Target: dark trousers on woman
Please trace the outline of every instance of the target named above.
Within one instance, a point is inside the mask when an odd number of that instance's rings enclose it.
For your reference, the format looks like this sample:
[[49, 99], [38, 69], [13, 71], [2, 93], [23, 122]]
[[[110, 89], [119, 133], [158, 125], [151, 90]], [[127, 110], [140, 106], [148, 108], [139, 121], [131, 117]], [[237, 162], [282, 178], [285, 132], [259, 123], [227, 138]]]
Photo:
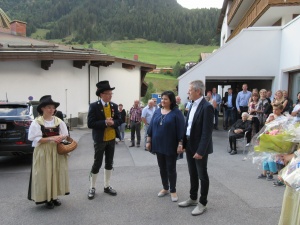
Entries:
[[190, 188], [190, 198], [193, 200], [197, 200], [198, 196], [199, 185], [199, 181], [200, 179], [201, 187], [200, 193], [201, 195], [199, 201], [202, 205], [206, 206], [207, 202], [207, 198], [209, 189], [209, 179], [207, 171], [208, 155], [203, 156], [203, 158], [199, 160], [193, 158], [194, 154], [193, 155], [189, 149], [190, 147], [188, 141], [187, 145], [187, 149], [186, 154], [189, 172], [190, 178], [190, 183], [191, 187]]
[[160, 169], [160, 173], [163, 187], [166, 191], [170, 189], [171, 194], [176, 192], [176, 186], [177, 176], [176, 167], [177, 155], [173, 156], [168, 156], [163, 154], [157, 153], [156, 152], [158, 164]]
[[115, 140], [111, 140], [113, 141], [107, 141], [98, 143], [94, 143], [94, 148], [95, 152], [94, 157], [94, 162], [91, 171], [92, 174], [98, 174], [99, 171], [102, 165], [103, 158], [104, 152], [105, 154], [105, 167], [103, 167], [107, 170], [112, 170], [113, 168], [113, 162], [115, 147]]
[[259, 131], [260, 123], [258, 117], [254, 117], [256, 116], [252, 117], [252, 124], [253, 124], [255, 129], [255, 133], [258, 133]]

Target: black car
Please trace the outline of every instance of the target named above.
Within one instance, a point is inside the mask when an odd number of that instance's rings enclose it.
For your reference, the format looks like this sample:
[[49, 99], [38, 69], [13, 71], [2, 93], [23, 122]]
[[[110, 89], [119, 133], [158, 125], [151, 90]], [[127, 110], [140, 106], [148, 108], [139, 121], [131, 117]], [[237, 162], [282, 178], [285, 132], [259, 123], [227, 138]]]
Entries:
[[0, 155], [15, 155], [32, 154], [33, 152], [32, 142], [28, 140], [28, 132], [30, 125], [33, 120], [33, 110], [31, 105], [26, 103], [1, 102], [0, 103]]

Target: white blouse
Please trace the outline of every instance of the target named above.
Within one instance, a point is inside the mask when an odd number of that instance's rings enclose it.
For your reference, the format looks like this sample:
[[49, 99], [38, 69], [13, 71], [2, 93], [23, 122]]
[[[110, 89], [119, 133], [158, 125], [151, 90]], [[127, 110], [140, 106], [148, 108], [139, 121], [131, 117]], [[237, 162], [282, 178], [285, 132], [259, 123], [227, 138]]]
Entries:
[[[28, 136], [28, 140], [32, 141], [32, 146], [35, 147], [39, 145], [40, 144], [39, 141], [42, 137], [42, 133], [40, 124], [35, 120], [31, 123], [29, 130]], [[59, 126], [59, 134], [64, 136], [68, 136], [68, 132], [66, 124], [63, 122], [61, 122]], [[44, 120], [44, 126], [47, 127], [55, 127], [54, 118], [54, 116], [51, 121], [48, 121]]]

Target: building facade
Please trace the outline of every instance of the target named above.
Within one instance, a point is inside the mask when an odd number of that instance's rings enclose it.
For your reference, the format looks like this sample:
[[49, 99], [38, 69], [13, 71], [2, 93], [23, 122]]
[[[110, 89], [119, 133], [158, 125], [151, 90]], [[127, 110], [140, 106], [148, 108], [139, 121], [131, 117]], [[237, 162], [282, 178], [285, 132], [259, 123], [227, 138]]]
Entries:
[[274, 92], [277, 90], [288, 90], [290, 97], [295, 101], [296, 95], [300, 89], [300, 82], [298, 82], [300, 75], [300, 46], [299, 42], [300, 34], [300, 0], [224, 0], [223, 6], [220, 17], [218, 28], [221, 33], [221, 45], [219, 49], [213, 53], [207, 58], [188, 71], [179, 78], [179, 95], [185, 100], [189, 81], [197, 79], [203, 80], [206, 85], [206, 90], [210, 90], [214, 87], [218, 88], [219, 92], [223, 94], [230, 85], [235, 92], [240, 91], [243, 83], [247, 83], [249, 88], [260, 88], [270, 89]]

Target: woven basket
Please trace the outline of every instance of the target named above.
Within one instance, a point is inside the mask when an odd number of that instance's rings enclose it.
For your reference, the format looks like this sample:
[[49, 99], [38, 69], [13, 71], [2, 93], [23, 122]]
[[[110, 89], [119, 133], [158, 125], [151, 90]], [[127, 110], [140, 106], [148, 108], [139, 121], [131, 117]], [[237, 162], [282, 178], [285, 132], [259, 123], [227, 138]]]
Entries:
[[57, 144], [57, 153], [61, 155], [67, 154], [68, 153], [76, 149], [77, 147], [77, 142], [75, 141], [71, 138], [67, 136], [66, 140], [71, 143], [66, 145], [62, 143]]

